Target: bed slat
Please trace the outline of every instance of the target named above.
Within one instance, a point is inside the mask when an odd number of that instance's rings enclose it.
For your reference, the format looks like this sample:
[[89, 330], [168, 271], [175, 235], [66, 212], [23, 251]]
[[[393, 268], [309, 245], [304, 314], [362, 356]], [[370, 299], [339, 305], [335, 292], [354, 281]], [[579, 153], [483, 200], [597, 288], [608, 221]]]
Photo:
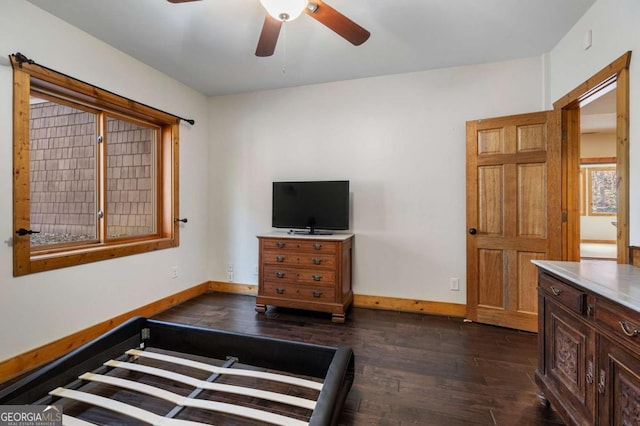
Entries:
[[167, 418], [122, 402], [113, 400], [100, 396], [84, 392], [59, 387], [49, 392], [50, 395], [67, 398], [82, 402], [119, 413], [157, 426], [208, 426], [203, 423], [179, 419]]
[[233, 368], [229, 368], [219, 367], [204, 363], [186, 359], [179, 357], [161, 354], [156, 352], [143, 351], [135, 349], [130, 349], [125, 354], [148, 358], [181, 365], [222, 375], [232, 375], [257, 378], [279, 382], [308, 388], [320, 391], [323, 385], [322, 383], [290, 376], [280, 374]]
[[241, 395], [254, 397], [296, 406], [312, 410], [315, 409], [316, 402], [308, 399], [267, 391], [238, 386], [228, 385], [208, 382], [185, 375], [154, 367], [147, 366], [125, 362], [111, 360], [104, 363], [106, 366], [126, 369], [152, 375], [187, 384], [196, 388], [200, 388], [208, 390], [230, 393]]
[[214, 401], [190, 398], [156, 387], [140, 383], [125, 379], [91, 373], [85, 373], [78, 378], [90, 381], [103, 383], [135, 391], [168, 401], [176, 405], [202, 409], [230, 414], [283, 426], [307, 426], [307, 422], [302, 421], [281, 415], [262, 410]]

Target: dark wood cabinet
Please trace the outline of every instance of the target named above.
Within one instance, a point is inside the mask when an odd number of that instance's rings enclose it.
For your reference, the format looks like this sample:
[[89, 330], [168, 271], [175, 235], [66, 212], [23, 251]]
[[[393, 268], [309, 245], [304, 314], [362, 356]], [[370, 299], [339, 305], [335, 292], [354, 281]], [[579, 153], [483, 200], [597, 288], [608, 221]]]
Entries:
[[624, 293], [624, 304], [616, 299], [617, 283], [612, 283], [611, 288], [600, 288], [592, 283], [585, 287], [579, 283], [540, 268], [539, 273], [539, 359], [536, 379], [544, 400], [550, 402], [568, 425], [640, 425], [640, 313], [629, 306], [636, 302]]
[[574, 318], [575, 314], [568, 312], [565, 307], [547, 296], [544, 302], [545, 327], [544, 336], [544, 382], [547, 388], [552, 388], [559, 398], [557, 402], [571, 417], [574, 424], [593, 424], [595, 416], [595, 396], [593, 392], [595, 348], [595, 333], [590, 327]]
[[333, 322], [341, 323], [345, 321], [346, 311], [353, 301], [353, 294], [351, 285], [352, 265], [353, 235], [336, 234], [332, 236], [314, 237], [297, 237], [270, 234], [258, 237], [259, 243], [259, 282], [255, 308], [257, 312], [265, 312], [268, 305], [310, 310], [331, 313]]

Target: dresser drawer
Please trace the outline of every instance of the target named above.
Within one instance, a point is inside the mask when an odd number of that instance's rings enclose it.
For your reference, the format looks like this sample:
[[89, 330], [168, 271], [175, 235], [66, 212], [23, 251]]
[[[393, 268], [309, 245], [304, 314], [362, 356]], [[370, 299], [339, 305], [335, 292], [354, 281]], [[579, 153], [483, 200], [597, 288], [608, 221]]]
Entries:
[[316, 270], [279, 267], [276, 265], [265, 265], [264, 270], [264, 280], [272, 282], [283, 282], [305, 284], [310, 284], [316, 286], [335, 286], [335, 271], [325, 270]]
[[594, 313], [594, 317], [597, 323], [612, 334], [640, 347], [640, 314], [624, 308], [618, 304], [615, 304], [604, 299], [599, 298], [596, 302]]
[[334, 242], [328, 241], [300, 241], [299, 244], [299, 250], [311, 252], [319, 254], [334, 254], [337, 252], [337, 248], [338, 244]]
[[306, 283], [316, 285], [322, 285], [335, 286], [335, 274], [333, 271], [325, 270], [312, 270], [302, 269], [298, 271], [297, 283]]
[[264, 250], [262, 261], [266, 264], [277, 264], [297, 266], [326, 268], [328, 269], [335, 268], [336, 263], [336, 259], [335, 255], [308, 253], [296, 253], [284, 252], [280, 250]]
[[585, 309], [586, 293], [583, 292], [569, 285], [543, 274], [539, 277], [539, 288], [545, 292], [549, 297], [550, 299], [554, 300], [563, 306], [581, 315], [585, 314]]
[[272, 265], [265, 265], [264, 270], [263, 278], [265, 281], [286, 282], [295, 283], [298, 278], [298, 270], [289, 268]]
[[263, 250], [276, 250], [281, 252], [292, 251], [297, 253], [302, 251], [320, 254], [336, 254], [338, 243], [330, 241], [307, 241], [296, 239], [281, 238], [281, 239], [270, 239], [263, 239]]
[[264, 296], [276, 297], [310, 301], [327, 302], [334, 302], [335, 298], [335, 291], [333, 288], [299, 285], [288, 283], [265, 282], [264, 287]]

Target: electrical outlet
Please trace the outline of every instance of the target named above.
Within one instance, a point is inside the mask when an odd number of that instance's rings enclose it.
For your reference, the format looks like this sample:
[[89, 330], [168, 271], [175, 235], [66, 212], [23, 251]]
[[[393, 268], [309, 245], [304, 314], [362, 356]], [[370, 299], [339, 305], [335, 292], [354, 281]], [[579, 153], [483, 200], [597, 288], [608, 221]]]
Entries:
[[231, 270], [229, 271], [228, 272], [228, 282], [232, 282], [233, 280], [233, 271]]
[[452, 277], [449, 281], [449, 287], [451, 291], [459, 291], [460, 289], [459, 284], [460, 286], [460, 282], [459, 278]]
[[171, 270], [171, 278], [173, 279], [178, 278], [178, 266], [173, 266]]

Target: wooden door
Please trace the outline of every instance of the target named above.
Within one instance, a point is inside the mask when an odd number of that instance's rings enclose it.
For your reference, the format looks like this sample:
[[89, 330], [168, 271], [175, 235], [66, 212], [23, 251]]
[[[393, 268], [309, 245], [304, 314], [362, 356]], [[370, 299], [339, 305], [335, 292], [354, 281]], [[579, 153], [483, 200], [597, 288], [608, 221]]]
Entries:
[[561, 259], [561, 160], [559, 132], [559, 113], [549, 111], [467, 122], [467, 318], [473, 321], [537, 332], [537, 271], [531, 260]]

